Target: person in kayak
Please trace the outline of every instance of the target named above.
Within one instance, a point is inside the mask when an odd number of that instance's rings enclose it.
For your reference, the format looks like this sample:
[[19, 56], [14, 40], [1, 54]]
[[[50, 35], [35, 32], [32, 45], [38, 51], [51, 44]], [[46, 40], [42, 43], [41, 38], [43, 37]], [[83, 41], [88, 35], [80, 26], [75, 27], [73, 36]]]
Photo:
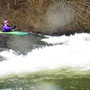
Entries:
[[3, 28], [2, 26], [2, 31], [5, 32], [11, 32], [13, 28], [14, 30], [16, 27], [16, 25], [13, 27], [8, 26], [10, 25], [10, 24], [8, 20], [7, 19], [4, 23]]

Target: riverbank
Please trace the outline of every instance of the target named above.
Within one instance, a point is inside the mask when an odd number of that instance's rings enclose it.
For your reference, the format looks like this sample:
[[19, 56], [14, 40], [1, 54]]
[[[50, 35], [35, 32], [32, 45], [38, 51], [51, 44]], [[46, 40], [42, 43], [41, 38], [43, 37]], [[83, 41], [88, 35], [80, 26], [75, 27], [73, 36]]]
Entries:
[[75, 0], [36, 0], [10, 0], [4, 1], [6, 0], [1, 0], [0, 3], [0, 26], [2, 26], [2, 24], [5, 19], [9, 19], [12, 25], [16, 24], [19, 30], [24, 31], [39, 33], [44, 34], [54, 35], [71, 34], [77, 32], [85, 32], [90, 31], [90, 12], [89, 14], [90, 9], [89, 2], [85, 2], [85, 0], [73, 1]]

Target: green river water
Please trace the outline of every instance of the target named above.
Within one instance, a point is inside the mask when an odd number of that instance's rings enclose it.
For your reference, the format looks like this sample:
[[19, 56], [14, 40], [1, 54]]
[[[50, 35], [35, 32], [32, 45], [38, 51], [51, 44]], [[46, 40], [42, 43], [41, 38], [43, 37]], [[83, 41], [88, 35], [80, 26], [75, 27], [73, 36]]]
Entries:
[[84, 71], [80, 71], [75, 69], [71, 69], [70, 67], [66, 67], [68, 68], [64, 68], [59, 70], [53, 70], [47, 71], [47, 70], [35, 73], [30, 73], [26, 74], [24, 73], [17, 75], [13, 74], [15, 75], [11, 75], [5, 76], [2, 78], [0, 78], [0, 90], [90, 90], [90, 79], [89, 70], [88, 72]]

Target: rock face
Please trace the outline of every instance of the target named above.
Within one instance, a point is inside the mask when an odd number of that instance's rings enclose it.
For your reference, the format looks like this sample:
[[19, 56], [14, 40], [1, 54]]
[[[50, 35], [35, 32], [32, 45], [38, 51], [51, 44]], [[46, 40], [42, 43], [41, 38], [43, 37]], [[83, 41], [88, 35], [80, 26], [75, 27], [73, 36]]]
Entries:
[[54, 35], [71, 34], [77, 32], [89, 32], [90, 28], [90, 1], [88, 0], [0, 0], [0, 25], [2, 24], [4, 19], [8, 19], [10, 20], [12, 24], [16, 24], [22, 31], [32, 31], [32, 32], [45, 34]]

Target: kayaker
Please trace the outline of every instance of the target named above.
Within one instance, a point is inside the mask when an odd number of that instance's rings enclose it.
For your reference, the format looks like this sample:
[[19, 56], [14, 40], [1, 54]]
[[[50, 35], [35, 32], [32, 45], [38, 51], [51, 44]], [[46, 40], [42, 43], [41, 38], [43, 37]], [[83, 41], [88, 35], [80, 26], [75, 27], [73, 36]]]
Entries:
[[16, 25], [13, 27], [8, 26], [10, 25], [10, 24], [8, 20], [7, 19], [4, 23], [3, 28], [2, 26], [2, 31], [5, 32], [10, 32], [17, 27], [16, 26]]

